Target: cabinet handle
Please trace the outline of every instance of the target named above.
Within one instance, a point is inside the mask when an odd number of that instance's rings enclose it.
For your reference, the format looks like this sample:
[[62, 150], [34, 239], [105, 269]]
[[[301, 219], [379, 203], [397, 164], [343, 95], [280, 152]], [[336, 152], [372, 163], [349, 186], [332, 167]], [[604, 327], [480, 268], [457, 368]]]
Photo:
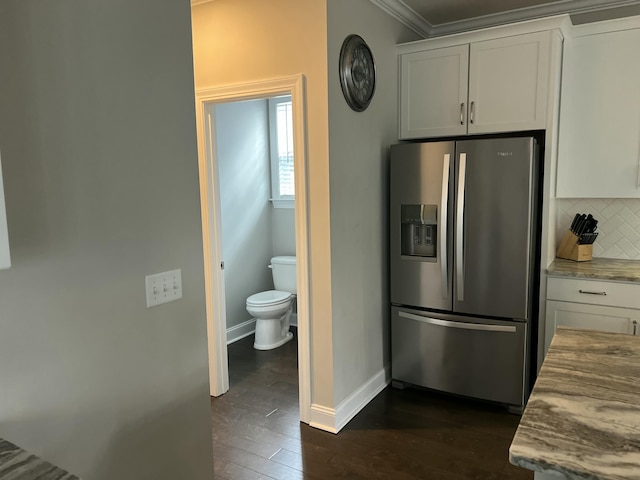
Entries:
[[470, 108], [470, 123], [473, 124], [474, 122], [475, 103], [475, 101], [471, 101]]
[[463, 103], [461, 103], [460, 106], [460, 124], [463, 125], [464, 125], [464, 108], [465, 104]]
[[637, 335], [637, 329], [638, 323], [635, 319], [633, 322], [633, 334], [634, 336]]
[[589, 291], [580, 289], [579, 292], [580, 293], [584, 294], [597, 295], [606, 296], [608, 292], [604, 291], [600, 292], [594, 291]]

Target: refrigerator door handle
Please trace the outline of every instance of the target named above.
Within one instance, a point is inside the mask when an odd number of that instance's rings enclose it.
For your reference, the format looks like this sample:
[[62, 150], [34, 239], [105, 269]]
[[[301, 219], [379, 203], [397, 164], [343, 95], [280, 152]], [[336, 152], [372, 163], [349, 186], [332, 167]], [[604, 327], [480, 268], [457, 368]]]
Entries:
[[516, 333], [516, 326], [481, 324], [469, 323], [453, 321], [450, 321], [423, 316], [400, 311], [398, 312], [399, 316], [405, 318], [422, 322], [429, 324], [451, 328], [455, 328], [469, 330], [492, 331], [495, 332], [505, 332]]
[[457, 297], [458, 301], [464, 301], [464, 237], [464, 214], [466, 163], [466, 153], [461, 153], [459, 161], [458, 186], [457, 195], [456, 232], [456, 275]]
[[442, 181], [441, 212], [438, 219], [440, 236], [439, 242], [440, 246], [441, 279], [442, 287], [442, 294], [443, 298], [449, 298], [448, 279], [448, 267], [447, 232], [448, 207], [449, 189], [450, 161], [450, 154], [446, 153], [444, 157], [443, 176]]

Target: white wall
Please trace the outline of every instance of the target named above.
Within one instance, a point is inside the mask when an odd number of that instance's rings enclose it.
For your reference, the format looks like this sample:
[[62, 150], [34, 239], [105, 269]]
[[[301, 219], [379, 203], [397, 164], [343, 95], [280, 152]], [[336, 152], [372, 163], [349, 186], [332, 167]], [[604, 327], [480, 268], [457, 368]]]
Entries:
[[557, 209], [556, 249], [569, 227], [576, 213], [590, 213], [599, 221], [597, 230], [599, 234], [593, 248], [593, 254], [597, 257], [640, 260], [640, 199], [560, 199], [556, 200]]
[[270, 170], [268, 112], [266, 99], [249, 101], [217, 104], [215, 110], [218, 166], [222, 224], [222, 246], [225, 265], [225, 301], [228, 329], [251, 319], [251, 315], [246, 311], [246, 300], [249, 295], [273, 288], [271, 271], [268, 267], [272, 253], [272, 226], [270, 196]]
[[[328, 0], [329, 108], [331, 222], [332, 317], [333, 329], [335, 403], [338, 404], [390, 364], [388, 251], [388, 146], [397, 141], [398, 72], [395, 44], [418, 39], [415, 35], [367, 0]], [[340, 88], [338, 65], [339, 52], [344, 38], [353, 33], [360, 35], [371, 48], [377, 67], [376, 92], [370, 105], [364, 112], [358, 113], [351, 110], [346, 103]]]
[[[0, 272], [0, 435], [89, 480], [204, 479], [213, 478], [200, 208], [199, 202], [189, 2], [176, 0], [59, 0], [51, 3], [32, 0], [2, 0], [0, 12], [0, 140], [13, 268]], [[181, 267], [184, 297], [178, 301], [149, 309], [145, 308], [144, 275]]]

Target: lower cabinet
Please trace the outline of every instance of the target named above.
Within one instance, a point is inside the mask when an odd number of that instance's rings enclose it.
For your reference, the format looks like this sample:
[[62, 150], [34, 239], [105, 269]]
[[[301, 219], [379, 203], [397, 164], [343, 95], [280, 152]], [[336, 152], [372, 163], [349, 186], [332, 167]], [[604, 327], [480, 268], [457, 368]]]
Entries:
[[609, 282], [568, 279], [549, 278], [547, 292], [545, 332], [545, 354], [549, 347], [557, 326], [564, 326], [635, 335], [640, 335], [640, 309], [635, 308], [640, 297], [640, 285], [625, 284]]
[[547, 300], [546, 305], [546, 321], [545, 352], [549, 347], [553, 334], [558, 326], [564, 326], [596, 330], [617, 333], [637, 334], [640, 320], [640, 310], [566, 302]]

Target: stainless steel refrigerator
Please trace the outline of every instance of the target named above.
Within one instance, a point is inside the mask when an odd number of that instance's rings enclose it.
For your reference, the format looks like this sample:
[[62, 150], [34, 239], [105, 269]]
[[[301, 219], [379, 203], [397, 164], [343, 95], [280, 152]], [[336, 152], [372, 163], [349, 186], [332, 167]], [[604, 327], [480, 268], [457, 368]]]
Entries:
[[536, 267], [539, 230], [537, 217], [539, 162], [536, 141], [532, 136], [454, 141], [399, 144], [391, 146], [390, 185], [390, 253], [392, 328], [392, 377], [395, 385], [407, 383], [447, 392], [523, 407], [528, 395], [529, 348], [538, 278]]

